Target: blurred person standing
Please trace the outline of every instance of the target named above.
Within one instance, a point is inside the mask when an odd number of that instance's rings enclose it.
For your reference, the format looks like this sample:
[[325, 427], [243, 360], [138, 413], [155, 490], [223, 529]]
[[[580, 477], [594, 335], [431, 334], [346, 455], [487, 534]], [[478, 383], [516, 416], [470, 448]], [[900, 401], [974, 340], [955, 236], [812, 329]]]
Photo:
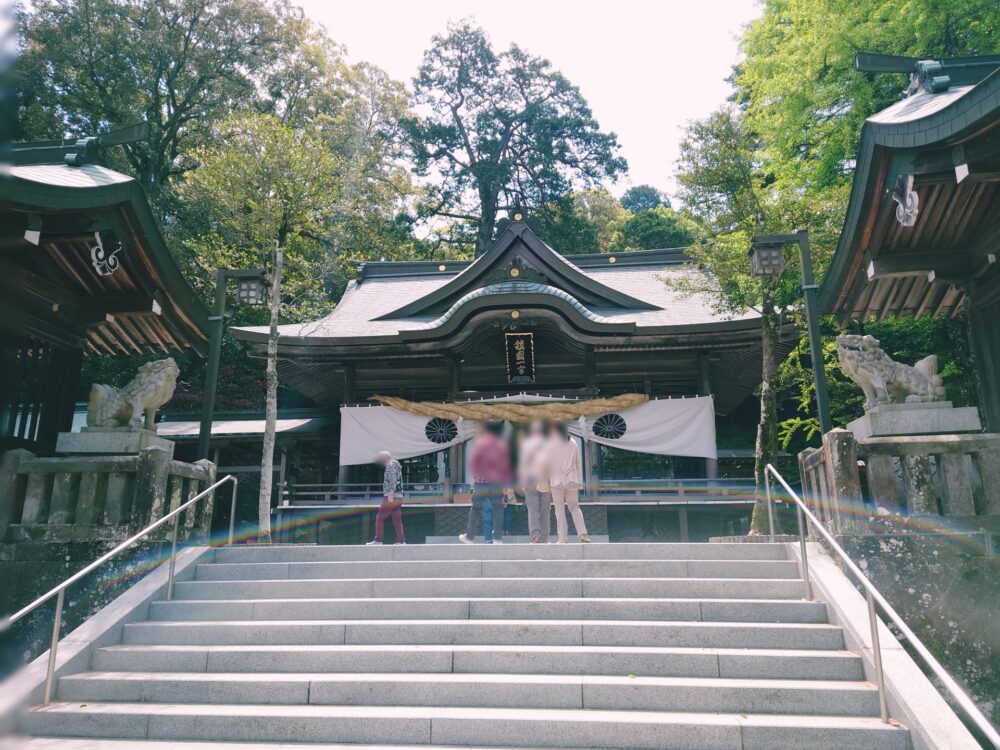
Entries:
[[482, 503], [481, 509], [483, 522], [484, 539], [485, 543], [502, 543], [503, 498], [512, 486], [512, 474], [511, 453], [507, 442], [504, 438], [504, 422], [492, 420], [484, 424], [482, 434], [473, 442], [470, 464], [475, 483], [474, 498]]
[[568, 504], [580, 542], [591, 543], [579, 504], [580, 489], [582, 482], [582, 471], [579, 448], [572, 438], [566, 425], [559, 423], [551, 426], [543, 461], [545, 473], [551, 493], [552, 503], [555, 509], [558, 543], [567, 543], [568, 526], [565, 509]]
[[528, 516], [528, 526], [531, 543], [548, 543], [550, 534], [550, 517], [551, 495], [549, 491], [549, 479], [545, 472], [543, 462], [548, 441], [547, 426], [539, 420], [535, 420], [524, 430], [518, 449], [518, 481], [525, 498]]

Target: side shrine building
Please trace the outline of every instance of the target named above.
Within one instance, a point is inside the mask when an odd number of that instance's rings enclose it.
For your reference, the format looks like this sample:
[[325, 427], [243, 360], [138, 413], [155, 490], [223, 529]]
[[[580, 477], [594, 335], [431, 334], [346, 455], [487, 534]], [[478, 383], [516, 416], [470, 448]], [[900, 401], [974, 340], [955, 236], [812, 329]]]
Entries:
[[[375, 456], [360, 457], [356, 436], [375, 430], [377, 407], [357, 417], [363, 427], [351, 434], [344, 420], [352, 417], [347, 405], [371, 405], [373, 396], [416, 407], [424, 422], [456, 415], [462, 403], [488, 401], [532, 403], [571, 400], [577, 403], [618, 397], [653, 402], [705, 396], [709, 423], [698, 435], [709, 439], [710, 448], [669, 448], [669, 434], [649, 432], [640, 446], [639, 423], [616, 444], [613, 414], [591, 414], [577, 430], [585, 452], [585, 477], [592, 494], [599, 483], [614, 480], [717, 476], [713, 415], [726, 415], [753, 393], [761, 378], [760, 318], [755, 312], [731, 317], [714, 308], [710, 295], [678, 290], [677, 280], [700, 278], [690, 259], [677, 249], [565, 257], [543, 242], [524, 222], [512, 220], [489, 249], [473, 261], [363, 263], [334, 312], [320, 320], [280, 327], [279, 378], [333, 414], [339, 412], [340, 454], [340, 487], [376, 479], [367, 465]], [[427, 445], [424, 472], [409, 463], [410, 477], [459, 484], [469, 481], [460, 449], [466, 433], [444, 424], [442, 446]], [[234, 329], [255, 356], [265, 356], [267, 327]], [[789, 326], [783, 333], [783, 346], [789, 350], [798, 336]], [[394, 415], [398, 425], [404, 416], [406, 406]], [[428, 402], [440, 404], [440, 416]]]

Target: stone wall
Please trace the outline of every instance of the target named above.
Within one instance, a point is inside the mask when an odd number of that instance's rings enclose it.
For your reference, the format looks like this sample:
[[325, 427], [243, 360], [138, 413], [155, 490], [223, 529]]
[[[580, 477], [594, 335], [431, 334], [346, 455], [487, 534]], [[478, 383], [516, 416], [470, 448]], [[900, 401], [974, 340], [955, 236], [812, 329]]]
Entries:
[[[202, 491], [215, 481], [215, 465], [207, 461], [188, 463], [173, 460], [171, 446], [146, 446], [133, 455], [37, 457], [24, 450], [9, 451], [0, 458], [0, 617], [12, 614]], [[67, 591], [63, 631], [64, 635], [167, 558], [172, 526], [169, 522]], [[54, 603], [43, 606], [5, 632], [0, 627], [0, 676], [47, 648], [51, 631]], [[178, 516], [179, 543], [202, 542], [209, 537], [214, 502], [210, 495]]]
[[1000, 534], [993, 532], [896, 533], [888, 520], [879, 534], [838, 537], [839, 542], [952, 675], [962, 683], [994, 724], [1000, 724], [1000, 627], [997, 622], [1000, 593]]
[[[120, 538], [98, 538], [94, 535], [76, 534], [40, 527], [30, 531], [22, 529], [16, 540], [0, 544], [0, 611], [7, 614], [37, 598], [120, 543]], [[169, 553], [169, 545], [164, 539], [140, 542], [67, 591], [62, 634], [66, 635], [161, 563]], [[53, 619], [53, 603], [44, 605], [8, 630], [0, 634], [0, 680], [48, 648]]]

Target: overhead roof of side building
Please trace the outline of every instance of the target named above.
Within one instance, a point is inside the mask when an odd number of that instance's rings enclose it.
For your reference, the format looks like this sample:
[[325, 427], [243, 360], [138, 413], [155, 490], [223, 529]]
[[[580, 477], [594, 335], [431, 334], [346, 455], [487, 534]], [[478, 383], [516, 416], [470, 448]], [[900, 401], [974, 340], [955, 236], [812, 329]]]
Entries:
[[996, 256], [1000, 248], [1000, 230], [996, 221], [1000, 207], [1000, 56], [931, 61], [859, 54], [858, 67], [865, 71], [913, 72], [909, 97], [868, 118], [862, 130], [850, 200], [839, 244], [820, 291], [820, 308], [843, 319], [897, 316], [952, 315], [964, 309], [969, 283], [996, 272]]
[[63, 163], [29, 163], [33, 158], [53, 160], [53, 149], [14, 151], [13, 164], [0, 168], [0, 287], [9, 301], [15, 291], [22, 303], [4, 313], [9, 323], [29, 333], [98, 354], [176, 352], [191, 348], [203, 352], [206, 342], [207, 309], [183, 277], [165, 243], [141, 186], [131, 177], [92, 163], [72, 166], [59, 159]]

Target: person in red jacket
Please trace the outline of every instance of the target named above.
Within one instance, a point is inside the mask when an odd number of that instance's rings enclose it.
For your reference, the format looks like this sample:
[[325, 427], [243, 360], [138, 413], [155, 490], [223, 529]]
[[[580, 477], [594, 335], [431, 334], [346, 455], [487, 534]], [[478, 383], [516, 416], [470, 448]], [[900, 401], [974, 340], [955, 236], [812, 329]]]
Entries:
[[491, 420], [485, 423], [483, 431], [473, 443], [470, 464], [475, 484], [474, 495], [477, 505], [481, 502], [484, 536], [485, 543], [502, 543], [503, 497], [511, 490], [513, 478], [510, 449], [504, 437], [504, 422]]

